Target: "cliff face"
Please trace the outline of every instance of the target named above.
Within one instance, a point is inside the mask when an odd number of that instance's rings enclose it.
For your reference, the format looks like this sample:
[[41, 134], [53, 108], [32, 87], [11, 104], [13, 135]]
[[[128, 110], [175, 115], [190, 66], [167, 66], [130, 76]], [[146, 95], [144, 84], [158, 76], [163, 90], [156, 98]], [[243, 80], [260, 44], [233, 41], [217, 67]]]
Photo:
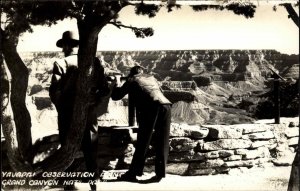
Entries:
[[[299, 56], [282, 54], [274, 50], [179, 50], [177, 51], [125, 51], [121, 52], [111, 51], [97, 52], [97, 57], [101, 60], [103, 65], [108, 68], [114, 70], [118, 70], [126, 74], [131, 66], [137, 65], [141, 65], [146, 68], [150, 72], [154, 73], [159, 80], [167, 79], [171, 81], [187, 81], [199, 78], [203, 81], [208, 80], [207, 84], [202, 84], [205, 86], [210, 82], [216, 82], [220, 81], [233, 82], [243, 81], [260, 82], [264, 81], [271, 73], [270, 68], [274, 69], [281, 75], [293, 78], [298, 78], [297, 74], [297, 67], [299, 63]], [[36, 73], [41, 73], [43, 69], [47, 71], [51, 70], [53, 59], [62, 57], [62, 54], [58, 52], [37, 52], [35, 53], [23, 53], [21, 55], [31, 70]], [[202, 86], [200, 83], [196, 85]]]
[[[262, 77], [266, 77], [270, 72], [267, 66], [273, 67], [281, 72], [299, 62], [299, 59], [297, 55], [288, 55], [282, 54], [274, 50], [190, 50], [186, 51], [183, 50], [179, 51], [156, 51], [124, 52], [99, 52], [98, 55], [102, 60], [112, 67], [116, 67], [120, 70], [124, 70], [124, 68], [139, 64], [145, 67], [150, 71], [158, 73], [161, 78], [168, 76], [170, 76], [172, 80], [178, 80], [180, 81], [192, 79], [193, 75], [209, 74], [216, 81], [238, 81], [258, 78], [258, 80]], [[185, 73], [183, 76], [181, 72]]]
[[[97, 56], [107, 71], [119, 71], [126, 75], [131, 67], [135, 65], [142, 65], [160, 81], [162, 81], [162, 87], [167, 97], [174, 102], [173, 107], [173, 120], [178, 122], [223, 124], [248, 122], [252, 121], [251, 116], [245, 111], [236, 106], [243, 100], [250, 97], [259, 92], [263, 92], [268, 90], [267, 85], [271, 83], [266, 83], [271, 74], [270, 67], [281, 75], [293, 81], [298, 78], [299, 66], [299, 59], [298, 55], [286, 55], [274, 50], [179, 50], [177, 51], [131, 51], [115, 52], [111, 51], [97, 52]], [[34, 105], [40, 110], [48, 108], [51, 103], [48, 98], [47, 88], [49, 87], [51, 72], [54, 60], [63, 56], [58, 52], [36, 52], [20, 54], [30, 70], [30, 79], [28, 92]], [[120, 121], [126, 121], [125, 118]]]

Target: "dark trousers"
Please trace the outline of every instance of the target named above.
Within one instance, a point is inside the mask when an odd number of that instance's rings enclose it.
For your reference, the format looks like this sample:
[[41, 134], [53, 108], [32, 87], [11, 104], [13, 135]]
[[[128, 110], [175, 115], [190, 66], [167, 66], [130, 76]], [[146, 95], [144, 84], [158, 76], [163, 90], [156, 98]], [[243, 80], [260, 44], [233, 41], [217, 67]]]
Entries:
[[[81, 151], [83, 152], [84, 158], [85, 163], [87, 171], [92, 173], [95, 172], [95, 176], [94, 179], [98, 177], [97, 154], [98, 137], [97, 134], [91, 133], [90, 129], [91, 129], [93, 124], [88, 121], [87, 126], [85, 129], [81, 144]], [[61, 144], [64, 145], [66, 141], [66, 136], [69, 130], [71, 124], [72, 116], [72, 112], [71, 107], [70, 107], [66, 109], [64, 108], [58, 111], [58, 119], [59, 137]], [[74, 164], [74, 163], [66, 169], [66, 172], [71, 172], [76, 171], [80, 164]]]
[[83, 153], [87, 171], [93, 173], [95, 173], [95, 176], [92, 178], [95, 179], [100, 176], [99, 175], [97, 161], [97, 152], [98, 138], [97, 134], [91, 133], [92, 132], [88, 129], [86, 129], [82, 140], [81, 147]]
[[146, 158], [146, 154], [150, 144], [154, 130], [155, 132], [153, 138], [155, 150], [155, 171], [156, 175], [161, 177], [165, 177], [166, 171], [166, 166], [168, 157], [169, 149], [169, 137], [171, 118], [171, 105], [162, 105], [156, 104], [148, 108], [147, 107], [147, 112], [141, 112], [138, 116], [138, 121], [139, 125], [137, 137], [136, 148], [129, 170], [129, 173], [139, 176], [143, 175], [143, 170]]

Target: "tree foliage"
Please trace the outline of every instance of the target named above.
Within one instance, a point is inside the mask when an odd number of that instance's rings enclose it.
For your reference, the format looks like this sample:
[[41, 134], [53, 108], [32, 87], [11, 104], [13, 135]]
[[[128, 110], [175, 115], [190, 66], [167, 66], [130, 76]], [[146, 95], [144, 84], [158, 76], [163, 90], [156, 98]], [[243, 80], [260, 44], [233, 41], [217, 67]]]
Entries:
[[209, 9], [213, 9], [222, 11], [225, 10], [232, 11], [236, 14], [238, 15], [242, 15], [246, 17], [247, 18], [252, 18], [254, 15], [256, 7], [254, 4], [250, 3], [245, 4], [237, 3], [230, 3], [232, 4], [224, 5], [225, 6], [219, 5], [198, 5], [192, 6], [193, 10], [196, 11], [204, 11]]
[[145, 15], [149, 16], [149, 18], [155, 17], [156, 15], [159, 11], [160, 9], [162, 7], [154, 4], [147, 5], [149, 4], [142, 3], [137, 5], [136, 5], [135, 9], [135, 13], [138, 15]]

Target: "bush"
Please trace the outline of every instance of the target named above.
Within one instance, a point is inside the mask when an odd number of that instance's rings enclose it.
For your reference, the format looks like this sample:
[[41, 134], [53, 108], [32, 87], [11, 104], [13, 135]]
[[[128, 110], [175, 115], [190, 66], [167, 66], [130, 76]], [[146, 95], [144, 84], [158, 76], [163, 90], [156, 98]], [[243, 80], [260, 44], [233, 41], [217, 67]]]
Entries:
[[[280, 112], [281, 116], [288, 117], [293, 117], [298, 116], [299, 106], [299, 93], [298, 86], [299, 80], [294, 84], [292, 84], [284, 83], [280, 85]], [[274, 96], [274, 92], [272, 91], [265, 94], [265, 98], [263, 99], [259, 102], [255, 111], [255, 116], [260, 119], [265, 118], [273, 118], [275, 114], [275, 109]]]

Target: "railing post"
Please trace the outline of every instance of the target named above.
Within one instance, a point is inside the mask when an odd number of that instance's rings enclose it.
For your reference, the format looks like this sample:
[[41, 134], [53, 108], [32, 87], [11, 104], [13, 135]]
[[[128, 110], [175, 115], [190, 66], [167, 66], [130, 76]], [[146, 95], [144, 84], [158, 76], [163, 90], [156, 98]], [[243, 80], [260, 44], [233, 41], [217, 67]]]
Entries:
[[279, 80], [278, 78], [274, 78], [274, 96], [275, 116], [274, 115], [275, 120], [275, 124], [280, 124], [280, 90], [279, 86], [280, 88]]

